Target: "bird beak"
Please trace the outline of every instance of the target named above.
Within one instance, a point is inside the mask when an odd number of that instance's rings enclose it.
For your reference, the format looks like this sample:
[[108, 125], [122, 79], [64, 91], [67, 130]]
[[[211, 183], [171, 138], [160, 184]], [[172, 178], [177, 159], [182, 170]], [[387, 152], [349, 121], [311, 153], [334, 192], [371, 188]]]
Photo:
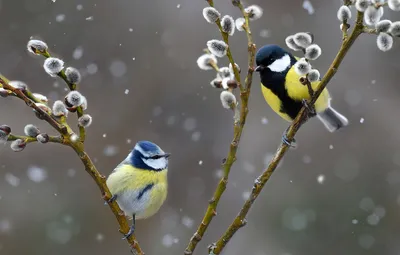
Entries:
[[166, 153], [163, 155], [165, 158], [169, 158], [171, 154], [170, 153]]
[[262, 66], [258, 66], [253, 70], [256, 72], [260, 72], [262, 70]]

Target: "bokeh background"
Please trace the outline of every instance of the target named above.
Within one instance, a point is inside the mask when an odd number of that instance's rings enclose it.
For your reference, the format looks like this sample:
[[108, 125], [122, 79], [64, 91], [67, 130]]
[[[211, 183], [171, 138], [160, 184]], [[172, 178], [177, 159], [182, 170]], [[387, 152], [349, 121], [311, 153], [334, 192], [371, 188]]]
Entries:
[[[159, 213], [150, 219], [137, 222], [137, 236], [146, 254], [181, 254], [200, 221], [221, 174], [220, 165], [227, 152], [232, 136], [232, 114], [221, 107], [218, 91], [208, 84], [216, 74], [197, 69], [196, 59], [201, 54], [207, 40], [221, 38], [217, 28], [203, 20], [202, 10], [206, 5], [205, 1], [183, 0], [157, 0], [149, 1], [127, 0], [2, 0], [0, 6], [0, 72], [11, 79], [25, 81], [33, 91], [45, 94], [52, 100], [63, 98], [66, 90], [62, 80], [49, 77], [42, 68], [43, 58], [30, 56], [25, 49], [30, 37], [45, 39], [54, 55], [62, 57], [68, 65], [78, 68], [85, 75], [80, 89], [89, 101], [88, 111], [95, 119], [88, 131], [87, 150], [102, 173], [107, 174], [124, 158], [136, 141], [144, 139], [153, 141], [172, 154], [169, 175], [170, 187], [167, 201]], [[335, 108], [349, 118], [350, 126], [332, 135], [316, 120], [312, 120], [301, 129], [297, 136], [299, 148], [289, 152], [268, 183], [248, 216], [248, 225], [239, 231], [226, 248], [224, 254], [272, 255], [372, 254], [399, 255], [400, 221], [400, 171], [399, 126], [400, 90], [398, 82], [400, 41], [396, 41], [393, 50], [385, 53], [376, 48], [376, 36], [363, 35], [355, 44], [329, 86]], [[72, 150], [55, 144], [31, 144], [21, 153], [12, 152], [7, 144], [0, 149], [0, 255], [129, 254], [129, 248], [119, 233], [117, 224], [108, 207], [104, 206], [98, 190]], [[275, 151], [288, 124], [276, 116], [263, 100], [256, 75], [251, 95], [249, 116], [227, 189], [218, 208], [218, 213], [195, 254], [206, 254], [206, 247], [221, 235], [237, 213], [252, 187], [254, 180], [262, 171]], [[323, 73], [327, 70], [340, 45], [341, 33], [336, 16], [340, 1], [317, 0], [255, 0], [248, 3], [260, 5], [265, 11], [262, 19], [251, 23], [256, 45], [274, 43], [284, 45], [285, 36], [301, 31], [312, 31], [323, 50], [323, 56], [315, 63]], [[34, 117], [31, 110], [15, 98], [0, 99], [0, 123], [10, 125], [15, 133], [22, 135], [24, 124], [32, 123], [51, 133], [51, 128]], [[238, 31], [230, 41], [236, 61], [245, 69], [247, 44], [245, 34]], [[216, 7], [223, 13], [238, 17], [240, 12], [227, 1], [216, 1]], [[400, 14], [386, 10], [385, 16], [393, 20], [400, 19]], [[221, 66], [227, 65], [227, 59], [220, 59]]]

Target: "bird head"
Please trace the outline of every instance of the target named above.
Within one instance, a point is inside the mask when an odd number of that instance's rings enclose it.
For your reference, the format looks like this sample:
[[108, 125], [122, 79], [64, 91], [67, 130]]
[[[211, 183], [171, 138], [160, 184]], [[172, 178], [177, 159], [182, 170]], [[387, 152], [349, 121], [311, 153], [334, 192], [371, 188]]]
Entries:
[[293, 55], [277, 45], [265, 45], [258, 50], [256, 56], [256, 66], [255, 71], [261, 74], [269, 72], [281, 73], [285, 71], [288, 71], [291, 66], [296, 62], [296, 60]]
[[165, 153], [159, 146], [149, 141], [138, 141], [129, 156], [130, 162], [134, 167], [142, 169], [147, 170], [159, 171], [168, 168], [168, 159], [170, 155], [169, 153]]

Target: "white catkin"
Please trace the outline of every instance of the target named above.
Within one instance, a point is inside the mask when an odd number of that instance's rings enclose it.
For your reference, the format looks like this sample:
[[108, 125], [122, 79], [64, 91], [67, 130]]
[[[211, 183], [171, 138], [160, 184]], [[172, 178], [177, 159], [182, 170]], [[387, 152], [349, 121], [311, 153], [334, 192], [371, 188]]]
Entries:
[[350, 19], [351, 19], [351, 11], [349, 7], [344, 5], [342, 5], [339, 9], [337, 13], [337, 17], [341, 22], [346, 21]]
[[388, 0], [388, 5], [391, 10], [396, 11], [400, 11], [400, 0]]
[[70, 105], [75, 106], [80, 106], [82, 104], [83, 98], [81, 97], [83, 97], [81, 93], [77, 91], [72, 91], [68, 93], [66, 97], [66, 100]]
[[235, 30], [235, 23], [234, 19], [230, 16], [228, 15], [226, 15], [222, 18], [221, 25], [223, 31], [231, 36], [234, 34]]
[[82, 115], [78, 120], [78, 124], [79, 126], [87, 128], [88, 127], [92, 124], [92, 117], [90, 115], [86, 114]]
[[385, 52], [391, 49], [393, 45], [393, 38], [391, 35], [384, 33], [380, 33], [377, 38], [377, 46], [381, 51]]
[[69, 68], [66, 68], [65, 73], [67, 80], [70, 84], [79, 84], [81, 80], [81, 75], [79, 71], [75, 68], [71, 67], [67, 67]]
[[287, 46], [291, 49], [295, 51], [298, 51], [303, 49], [303, 48], [297, 45], [294, 40], [294, 35], [290, 35], [292, 36], [288, 36], [285, 40]]
[[356, 0], [355, 6], [357, 10], [361, 12], [365, 12], [369, 5], [371, 5], [371, 1], [369, 0]]
[[312, 36], [309, 34], [304, 32], [300, 32], [296, 34], [295, 34], [293, 38], [295, 43], [299, 46], [303, 48], [305, 48], [312, 44], [313, 40]]
[[308, 78], [309, 82], [315, 82], [319, 80], [320, 78], [320, 72], [316, 69], [312, 69], [307, 75], [307, 80]]
[[237, 18], [235, 21], [236, 29], [239, 31], [244, 31], [243, 25], [245, 25], [245, 19], [241, 17], [242, 18]]
[[46, 43], [40, 40], [29, 40], [28, 45], [27, 43], [27, 48], [29, 52], [36, 55], [41, 55], [39, 54], [44, 53], [47, 51], [48, 47]]
[[393, 23], [389, 20], [382, 20], [378, 22], [375, 27], [376, 27], [377, 31], [380, 32], [388, 32], [392, 24]]
[[223, 107], [227, 109], [231, 109], [231, 105], [233, 104], [236, 105], [236, 98], [234, 94], [232, 92], [228, 91], [222, 91], [220, 95], [221, 102]]
[[252, 5], [245, 8], [245, 12], [248, 13], [249, 19], [252, 20], [256, 20], [262, 17], [263, 13], [263, 9], [260, 6], [256, 5]]
[[400, 21], [397, 21], [392, 23], [390, 28], [389, 31], [393, 36], [400, 36]]
[[52, 112], [53, 110], [53, 115], [57, 117], [63, 116], [67, 116], [68, 115], [68, 111], [65, 105], [62, 101], [58, 100], [54, 102]]
[[203, 15], [207, 22], [211, 23], [215, 23], [219, 18], [220, 20], [221, 14], [213, 7], [205, 7], [203, 10]]
[[51, 57], [46, 59], [43, 66], [45, 70], [50, 76], [55, 77], [56, 77], [59, 72], [64, 68], [64, 62], [60, 59]]
[[26, 144], [23, 139], [18, 139], [16, 140], [11, 142], [10, 147], [14, 152], [19, 152], [23, 150], [26, 146]]
[[311, 65], [303, 58], [302, 58], [295, 63], [294, 68], [295, 66], [295, 71], [297, 74], [302, 76], [303, 75], [307, 74], [311, 69]]
[[322, 51], [319, 45], [315, 44], [312, 44], [306, 48], [305, 57], [310, 60], [315, 60], [320, 57], [320, 56], [322, 53]]
[[383, 8], [381, 7], [378, 9], [377, 9], [373, 6], [369, 6], [366, 10], [364, 14], [364, 19], [365, 23], [369, 26], [375, 26], [377, 22], [379, 22], [383, 14]]
[[27, 136], [32, 137], [36, 137], [40, 132], [40, 131], [37, 127], [32, 124], [29, 124], [24, 127], [24, 134]]
[[214, 55], [221, 58], [225, 56], [227, 52], [228, 46], [224, 41], [214, 39], [207, 42], [207, 44], [208, 50]]
[[197, 60], [197, 64], [200, 69], [205, 70], [212, 70], [213, 68], [214, 67], [210, 64], [213, 62], [216, 64], [218, 63], [217, 59], [214, 55], [210, 54], [202, 54]]

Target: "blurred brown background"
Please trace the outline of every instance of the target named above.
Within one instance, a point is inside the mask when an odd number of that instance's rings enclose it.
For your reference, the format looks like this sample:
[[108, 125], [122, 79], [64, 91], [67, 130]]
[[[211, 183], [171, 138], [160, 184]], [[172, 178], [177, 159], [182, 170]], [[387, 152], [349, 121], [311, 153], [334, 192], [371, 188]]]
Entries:
[[[26, 44], [31, 36], [45, 40], [54, 54], [63, 58], [66, 64], [79, 68], [85, 76], [80, 89], [89, 101], [88, 112], [95, 118], [87, 139], [87, 150], [102, 173], [107, 174], [124, 158], [137, 140], [147, 139], [155, 142], [172, 154], [169, 173], [170, 187], [167, 202], [156, 216], [137, 223], [137, 236], [146, 254], [181, 254], [200, 221], [218, 180], [221, 159], [226, 156], [229, 143], [232, 137], [232, 114], [220, 106], [219, 92], [208, 85], [215, 73], [198, 70], [196, 62], [207, 40], [221, 38], [215, 26], [207, 23], [201, 15], [206, 1], [182, 0], [139, 1], [135, 0], [68, 0], [2, 0], [0, 6], [0, 72], [9, 78], [25, 81], [34, 92], [43, 93], [53, 100], [64, 97], [66, 87], [61, 80], [49, 77], [42, 68], [43, 58], [30, 56], [26, 51]], [[351, 50], [329, 86], [335, 108], [349, 118], [351, 126], [332, 135], [316, 120], [310, 121], [297, 135], [299, 148], [288, 153], [249, 214], [247, 226], [239, 231], [227, 247], [224, 254], [271, 255], [372, 254], [399, 255], [400, 154], [398, 110], [400, 106], [398, 81], [400, 41], [396, 40], [394, 50], [384, 53], [376, 49], [375, 36], [363, 35]], [[129, 247], [121, 239], [116, 222], [108, 207], [104, 206], [97, 188], [72, 151], [58, 145], [31, 144], [21, 153], [12, 152], [7, 143], [0, 151], [0, 255], [129, 254]], [[196, 254], [206, 254], [206, 247], [220, 236], [238, 212], [252, 185], [276, 149], [287, 123], [277, 117], [263, 100], [256, 75], [251, 97], [250, 113], [228, 187], [207, 235], [199, 245]], [[304, 0], [255, 0], [249, 2], [263, 7], [265, 16], [251, 25], [258, 46], [270, 43], [284, 44], [285, 37], [299, 31], [312, 31], [323, 50], [323, 54], [316, 64], [322, 73], [327, 70], [342, 41], [336, 14], [341, 1], [311, 0], [313, 10], [303, 8]], [[39, 121], [23, 103], [14, 98], [0, 99], [0, 123], [10, 125], [15, 133], [21, 134], [26, 123], [36, 124], [43, 130], [50, 130], [45, 123]], [[244, 68], [247, 62], [245, 33], [235, 32], [231, 45], [236, 60]], [[240, 12], [227, 1], [216, 1], [216, 7], [223, 13], [238, 17]], [[399, 14], [386, 10], [385, 17], [393, 20], [400, 19]], [[220, 63], [226, 65], [224, 58]]]

